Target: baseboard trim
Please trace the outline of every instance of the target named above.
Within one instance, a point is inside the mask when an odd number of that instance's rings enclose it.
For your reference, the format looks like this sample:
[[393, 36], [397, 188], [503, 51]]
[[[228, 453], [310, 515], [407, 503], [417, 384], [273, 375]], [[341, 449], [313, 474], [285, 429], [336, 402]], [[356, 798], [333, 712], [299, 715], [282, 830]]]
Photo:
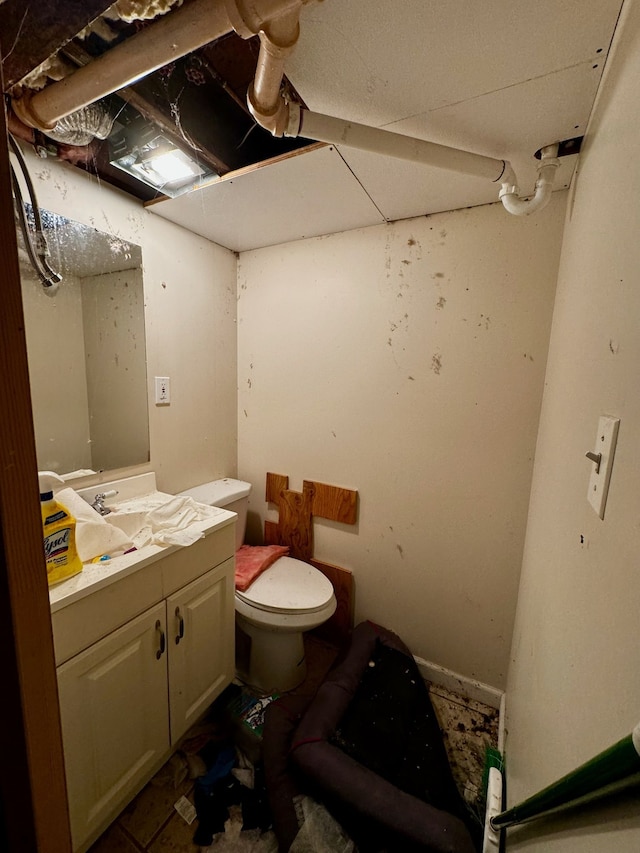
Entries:
[[439, 665], [415, 656], [414, 657], [420, 672], [424, 680], [460, 694], [469, 699], [483, 703], [499, 711], [505, 692], [479, 681], [468, 678]]

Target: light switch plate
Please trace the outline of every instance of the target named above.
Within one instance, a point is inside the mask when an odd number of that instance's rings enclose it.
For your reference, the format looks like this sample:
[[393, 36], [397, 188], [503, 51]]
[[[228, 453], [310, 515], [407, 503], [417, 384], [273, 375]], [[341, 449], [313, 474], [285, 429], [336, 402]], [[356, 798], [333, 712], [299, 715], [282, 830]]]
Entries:
[[155, 377], [155, 401], [156, 405], [169, 405], [171, 401], [170, 388], [170, 377]]
[[609, 486], [619, 427], [620, 419], [608, 416], [602, 416], [599, 420], [597, 434], [593, 453], [602, 455], [599, 466], [594, 463], [589, 483], [588, 500], [601, 519], [603, 519]]

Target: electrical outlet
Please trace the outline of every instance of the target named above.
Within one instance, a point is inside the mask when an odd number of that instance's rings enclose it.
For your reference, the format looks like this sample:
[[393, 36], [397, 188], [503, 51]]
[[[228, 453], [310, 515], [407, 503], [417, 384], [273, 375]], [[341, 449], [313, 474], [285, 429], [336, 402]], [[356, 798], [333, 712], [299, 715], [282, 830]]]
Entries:
[[155, 401], [156, 405], [169, 405], [171, 401], [170, 388], [170, 377], [155, 377]]
[[603, 519], [609, 486], [620, 420], [609, 416], [601, 416], [599, 421], [594, 450], [589, 457], [592, 461], [593, 467], [589, 483], [588, 500], [601, 519]]

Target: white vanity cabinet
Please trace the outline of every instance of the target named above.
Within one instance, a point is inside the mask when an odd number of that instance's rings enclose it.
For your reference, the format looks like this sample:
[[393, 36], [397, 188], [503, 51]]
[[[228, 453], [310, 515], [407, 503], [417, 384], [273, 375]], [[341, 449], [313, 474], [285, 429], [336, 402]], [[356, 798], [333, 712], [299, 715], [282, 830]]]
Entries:
[[233, 613], [230, 627], [227, 613], [229, 586], [226, 570], [214, 569], [167, 599], [169, 712], [171, 744], [175, 744], [193, 723], [198, 719], [224, 687], [229, 684], [234, 674], [233, 636], [234, 632]]
[[58, 683], [73, 845], [75, 851], [84, 851], [171, 754], [189, 727], [199, 718], [234, 676], [234, 527], [233, 523], [186, 548], [176, 549], [105, 587], [51, 614], [58, 667]]
[[58, 682], [70, 817], [74, 849], [78, 848], [107, 817], [118, 810], [155, 769], [169, 747], [169, 713], [167, 699], [167, 670], [165, 656], [157, 657], [160, 631], [166, 631], [166, 610], [163, 602], [141, 615], [58, 668]]

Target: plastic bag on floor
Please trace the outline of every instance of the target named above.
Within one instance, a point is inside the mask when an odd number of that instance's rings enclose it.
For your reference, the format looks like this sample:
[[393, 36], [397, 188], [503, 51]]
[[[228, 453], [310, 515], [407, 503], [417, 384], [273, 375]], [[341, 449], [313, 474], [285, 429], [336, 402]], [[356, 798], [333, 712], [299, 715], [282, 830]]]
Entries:
[[340, 825], [322, 805], [308, 796], [301, 796], [297, 800], [295, 805], [302, 825], [288, 853], [353, 853], [355, 846], [353, 842], [346, 834]]

